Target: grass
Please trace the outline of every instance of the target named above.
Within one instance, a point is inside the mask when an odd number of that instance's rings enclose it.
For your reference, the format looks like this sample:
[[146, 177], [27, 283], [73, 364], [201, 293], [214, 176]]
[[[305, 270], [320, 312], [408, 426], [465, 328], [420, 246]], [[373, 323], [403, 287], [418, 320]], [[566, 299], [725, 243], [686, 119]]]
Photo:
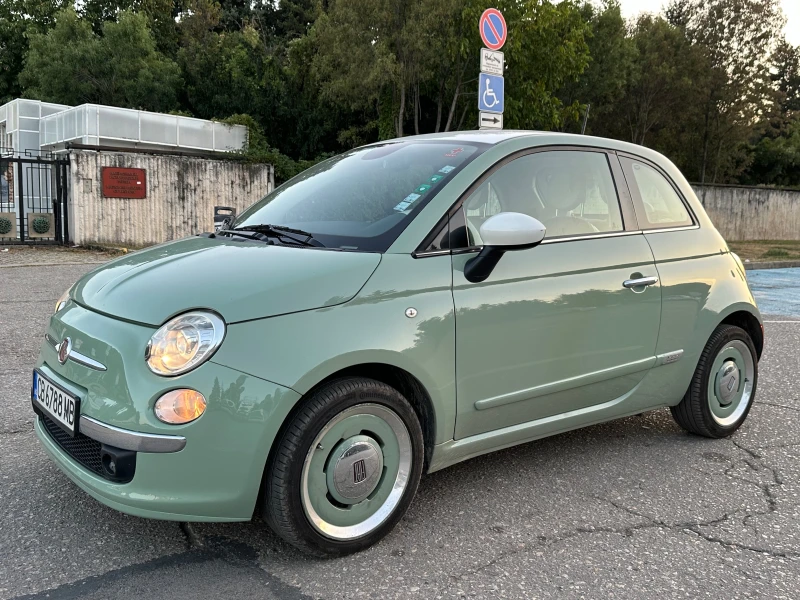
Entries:
[[757, 241], [735, 242], [729, 242], [730, 249], [736, 253], [744, 260], [749, 260], [750, 262], [771, 261], [800, 260], [800, 240], [759, 240]]

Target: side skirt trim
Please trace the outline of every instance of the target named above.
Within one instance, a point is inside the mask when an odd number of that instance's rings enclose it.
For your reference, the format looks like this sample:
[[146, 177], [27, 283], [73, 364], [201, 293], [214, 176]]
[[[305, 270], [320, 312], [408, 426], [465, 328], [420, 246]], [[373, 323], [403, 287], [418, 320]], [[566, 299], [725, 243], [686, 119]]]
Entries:
[[[601, 404], [479, 434], [458, 440], [451, 440], [435, 446], [428, 472], [431, 473], [480, 455], [576, 429], [668, 406], [668, 403], [648, 404], [629, 401], [639, 392], [640, 383], [627, 393], [620, 397]], [[628, 403], [628, 407], [623, 410], [624, 403]]]
[[644, 359], [570, 378], [565, 379], [494, 397], [478, 400], [474, 405], [476, 410], [484, 410], [531, 399], [542, 396], [597, 383], [607, 380], [648, 370], [656, 364], [658, 358], [653, 356]]

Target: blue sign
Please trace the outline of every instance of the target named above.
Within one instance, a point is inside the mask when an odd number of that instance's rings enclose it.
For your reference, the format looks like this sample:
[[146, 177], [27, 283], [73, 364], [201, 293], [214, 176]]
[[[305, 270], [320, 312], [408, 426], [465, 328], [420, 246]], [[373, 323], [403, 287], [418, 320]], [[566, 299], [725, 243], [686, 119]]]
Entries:
[[478, 102], [480, 111], [498, 113], [503, 113], [504, 109], [504, 78], [500, 76], [491, 75], [484, 73], [480, 73], [479, 84]]

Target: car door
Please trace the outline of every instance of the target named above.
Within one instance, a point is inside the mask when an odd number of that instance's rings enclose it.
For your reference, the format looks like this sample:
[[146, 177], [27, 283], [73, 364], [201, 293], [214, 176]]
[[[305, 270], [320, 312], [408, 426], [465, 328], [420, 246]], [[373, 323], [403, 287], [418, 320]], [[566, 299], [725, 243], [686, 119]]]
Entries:
[[[654, 363], [662, 301], [652, 253], [636, 222], [627, 188], [611, 174], [620, 170], [612, 155], [601, 150], [554, 149], [534, 151], [504, 161], [469, 189], [450, 222], [453, 274], [453, 294], [456, 311], [456, 357], [457, 403], [456, 439], [608, 403], [619, 402], [632, 392]], [[480, 246], [480, 225], [487, 217], [506, 211], [526, 213], [538, 219], [548, 228], [544, 242], [536, 248], [506, 253], [486, 281], [471, 284], [464, 276], [464, 267]], [[631, 285], [630, 281], [651, 278], [648, 285]]]

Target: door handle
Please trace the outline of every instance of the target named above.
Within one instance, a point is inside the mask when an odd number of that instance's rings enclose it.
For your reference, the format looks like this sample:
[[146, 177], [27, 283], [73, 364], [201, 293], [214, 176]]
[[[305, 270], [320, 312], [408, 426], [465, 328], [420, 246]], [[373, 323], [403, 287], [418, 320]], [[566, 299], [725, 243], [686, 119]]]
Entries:
[[634, 279], [625, 280], [622, 285], [628, 289], [653, 285], [659, 282], [658, 277], [652, 276], [650, 277], [645, 277]]

